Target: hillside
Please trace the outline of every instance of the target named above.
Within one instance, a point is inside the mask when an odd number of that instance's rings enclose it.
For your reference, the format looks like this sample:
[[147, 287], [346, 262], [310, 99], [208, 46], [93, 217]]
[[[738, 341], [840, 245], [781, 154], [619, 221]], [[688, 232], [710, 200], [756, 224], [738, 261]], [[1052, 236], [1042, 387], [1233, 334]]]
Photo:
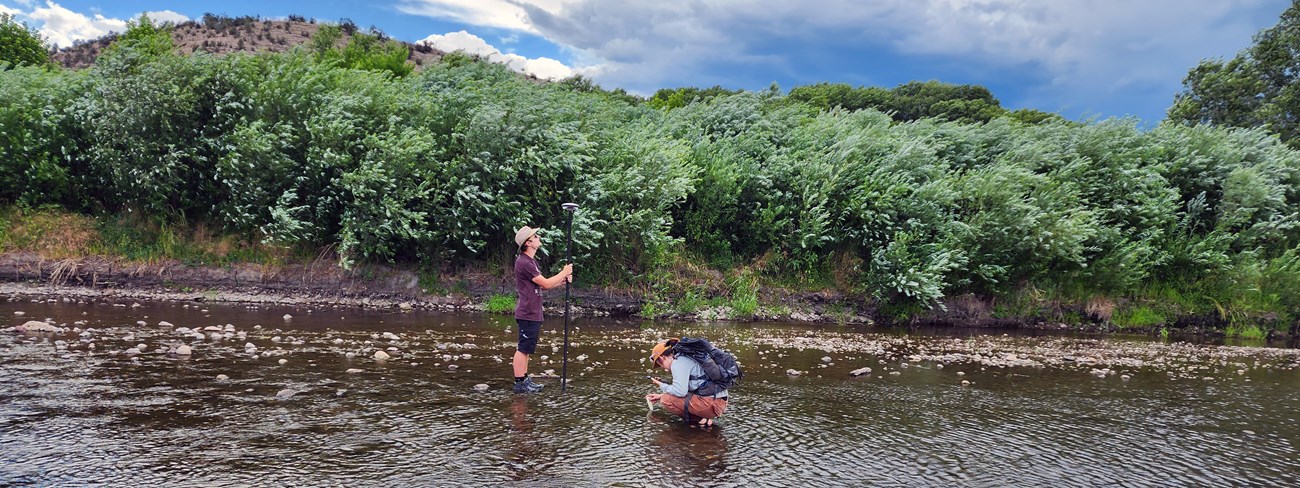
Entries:
[[[198, 21], [189, 21], [176, 25], [172, 32], [172, 37], [178, 52], [188, 54], [200, 51], [216, 54], [225, 54], [233, 52], [283, 52], [308, 41], [318, 31], [319, 25], [315, 19], [307, 19], [297, 16], [290, 16], [289, 20], [264, 20], [254, 17], [222, 17], [208, 14]], [[55, 62], [66, 68], [78, 69], [91, 66], [100, 53], [116, 39], [116, 33], [95, 40], [77, 43], [70, 47], [61, 49], [52, 56]], [[441, 59], [445, 53], [426, 45], [402, 42], [409, 48], [409, 60], [413, 62], [418, 70]], [[345, 44], [359, 27], [345, 19], [340, 22], [345, 34], [341, 42]], [[386, 37], [372, 27], [372, 31]]]

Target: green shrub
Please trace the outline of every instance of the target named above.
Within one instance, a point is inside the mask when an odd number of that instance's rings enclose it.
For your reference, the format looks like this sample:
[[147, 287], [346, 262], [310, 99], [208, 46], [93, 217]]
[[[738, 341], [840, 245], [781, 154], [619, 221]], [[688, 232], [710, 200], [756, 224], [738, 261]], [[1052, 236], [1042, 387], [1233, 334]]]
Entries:
[[486, 311], [490, 313], [502, 314], [513, 313], [516, 307], [517, 297], [506, 295], [492, 295], [488, 300], [485, 307]]
[[1146, 328], [1168, 324], [1165, 316], [1160, 312], [1148, 306], [1136, 305], [1129, 305], [1131, 306], [1122, 307], [1115, 313], [1111, 320], [1114, 324], [1123, 329], [1138, 328]]

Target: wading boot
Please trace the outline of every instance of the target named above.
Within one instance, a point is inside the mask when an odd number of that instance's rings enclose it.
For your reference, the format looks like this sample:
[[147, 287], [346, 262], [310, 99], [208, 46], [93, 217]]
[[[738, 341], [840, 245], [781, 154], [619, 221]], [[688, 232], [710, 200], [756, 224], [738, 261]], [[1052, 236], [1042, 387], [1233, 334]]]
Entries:
[[531, 377], [527, 377], [521, 382], [516, 382], [513, 389], [514, 393], [537, 393], [541, 391], [544, 385], [537, 384], [532, 381]]

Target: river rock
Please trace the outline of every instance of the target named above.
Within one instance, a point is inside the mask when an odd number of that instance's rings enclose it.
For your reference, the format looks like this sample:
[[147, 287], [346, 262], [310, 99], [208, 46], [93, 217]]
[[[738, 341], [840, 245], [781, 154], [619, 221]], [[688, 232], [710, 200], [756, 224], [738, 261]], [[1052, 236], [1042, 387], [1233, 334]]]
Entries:
[[790, 376], [798, 376], [802, 373], [800, 371], [793, 369], [786, 369], [786, 374]]
[[188, 345], [181, 345], [176, 348], [176, 354], [180, 356], [187, 356], [192, 355], [192, 348]]
[[364, 371], [362, 369], [354, 368], [350, 368], [345, 371], [345, 372], [349, 374], [363, 373], [362, 372]]
[[13, 329], [17, 332], [53, 332], [57, 330], [57, 328], [49, 323], [38, 321], [29, 321]]
[[379, 360], [385, 360], [390, 358], [391, 356], [387, 353], [383, 351], [375, 351], [374, 356], [373, 354], [374, 359]]
[[870, 373], [872, 371], [870, 367], [865, 367], [857, 369], [850, 372], [850, 376], [859, 376]]
[[228, 376], [224, 374], [219, 374], [216, 376], [216, 380], [219, 381], [223, 382], [229, 380]]
[[284, 400], [290, 399], [299, 392], [293, 390], [285, 389], [280, 391], [275, 395], [277, 399]]
[[293, 316], [289, 314], [285, 314], [283, 317], [283, 320], [288, 321], [292, 320]]
[[833, 359], [832, 358], [828, 356], [825, 356], [821, 358], [822, 362], [827, 363], [829, 363], [833, 361]]
[[157, 325], [161, 327], [171, 327], [174, 325], [166, 321], [159, 321]]
[[479, 384], [474, 385], [473, 389], [478, 392], [483, 392], [487, 391], [490, 387], [488, 384], [481, 383]]
[[283, 358], [278, 360], [278, 364], [283, 365], [287, 363], [288, 362], [287, 359], [283, 359]]

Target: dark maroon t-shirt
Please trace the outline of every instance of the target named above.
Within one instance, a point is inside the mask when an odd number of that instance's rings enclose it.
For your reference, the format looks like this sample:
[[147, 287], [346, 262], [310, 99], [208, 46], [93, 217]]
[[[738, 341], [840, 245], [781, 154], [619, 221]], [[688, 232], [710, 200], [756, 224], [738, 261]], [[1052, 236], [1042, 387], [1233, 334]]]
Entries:
[[542, 275], [534, 258], [522, 253], [517, 258], [514, 267], [514, 273], [518, 298], [515, 313], [515, 318], [524, 320], [537, 321], [543, 321], [543, 313], [541, 287], [532, 281], [534, 277]]

